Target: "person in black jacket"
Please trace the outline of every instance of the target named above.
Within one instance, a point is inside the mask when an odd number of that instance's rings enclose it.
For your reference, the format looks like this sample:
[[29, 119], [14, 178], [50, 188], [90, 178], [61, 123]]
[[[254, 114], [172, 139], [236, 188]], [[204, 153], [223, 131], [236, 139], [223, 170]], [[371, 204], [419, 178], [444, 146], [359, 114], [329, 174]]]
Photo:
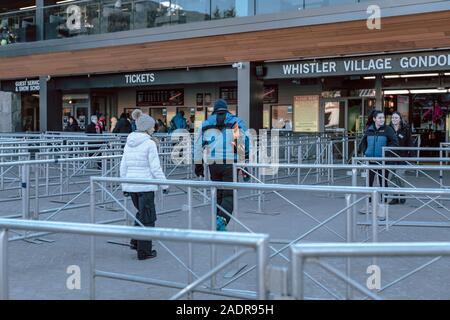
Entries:
[[[390, 125], [394, 131], [398, 139], [398, 143], [400, 147], [409, 147], [413, 146], [413, 142], [411, 136], [411, 132], [408, 126], [404, 122], [400, 113], [398, 112], [393, 112]], [[393, 174], [391, 181], [394, 186], [400, 188], [404, 187], [403, 178], [404, 170], [392, 170]], [[397, 156], [404, 157], [408, 157], [411, 153], [407, 150], [401, 150], [399, 151], [395, 151], [395, 154], [391, 153], [388, 155], [393, 157]], [[396, 204], [404, 204], [407, 200], [403, 197], [392, 199], [389, 204], [395, 205]], [[397, 162], [398, 165], [405, 164], [405, 162]]]
[[95, 134], [102, 134], [103, 132], [102, 128], [98, 120], [98, 119], [97, 115], [92, 115], [90, 119], [91, 119], [91, 121], [89, 125], [87, 126], [85, 131], [86, 133]]
[[127, 133], [127, 134], [132, 132], [132, 130], [130, 121], [129, 121], [126, 113], [122, 113], [118, 122], [113, 131], [113, 133]]
[[72, 116], [70, 116], [69, 119], [69, 123], [65, 130], [67, 132], [76, 132], [80, 131], [80, 128], [76, 119]]

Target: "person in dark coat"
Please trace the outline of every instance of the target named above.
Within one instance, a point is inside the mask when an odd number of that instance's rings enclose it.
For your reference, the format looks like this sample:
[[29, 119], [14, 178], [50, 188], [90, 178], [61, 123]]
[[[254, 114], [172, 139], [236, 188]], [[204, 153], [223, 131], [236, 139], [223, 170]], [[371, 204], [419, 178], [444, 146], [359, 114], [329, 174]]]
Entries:
[[92, 115], [90, 124], [87, 126], [85, 131], [86, 133], [95, 134], [102, 134], [103, 132], [101, 124], [99, 123], [98, 118], [96, 115]]
[[132, 132], [131, 124], [130, 121], [129, 121], [126, 113], [122, 113], [118, 122], [113, 131], [113, 133], [125, 133], [127, 134]]
[[[398, 139], [399, 147], [412, 147], [413, 143], [410, 130], [407, 124], [403, 120], [401, 114], [398, 112], [393, 112], [390, 125], [394, 131]], [[404, 186], [403, 180], [404, 170], [393, 170], [393, 176], [390, 182], [396, 187], [403, 188]], [[410, 151], [406, 150], [400, 150], [395, 152], [394, 150], [395, 154], [389, 153], [388, 157], [406, 157], [410, 156]], [[395, 198], [391, 200], [389, 204], [393, 205], [398, 204], [403, 204], [407, 201], [404, 197], [399, 195], [400, 198]], [[402, 161], [395, 164], [402, 165], [407, 164]]]
[[72, 116], [70, 116], [69, 119], [69, 123], [65, 130], [67, 132], [79, 132], [80, 130], [79, 124], [78, 123], [76, 119]]

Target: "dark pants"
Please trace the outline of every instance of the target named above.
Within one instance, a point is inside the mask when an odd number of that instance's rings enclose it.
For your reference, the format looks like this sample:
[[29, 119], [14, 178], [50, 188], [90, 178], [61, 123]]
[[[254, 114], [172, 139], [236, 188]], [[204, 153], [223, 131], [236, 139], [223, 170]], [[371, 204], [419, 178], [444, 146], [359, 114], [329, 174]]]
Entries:
[[[211, 180], [214, 181], [233, 182], [233, 164], [210, 164], [209, 168]], [[231, 215], [233, 211], [233, 190], [229, 190], [217, 189], [217, 204], [219, 205]], [[217, 208], [217, 215], [226, 219], [228, 224], [231, 218], [219, 208]]]
[[[383, 170], [376, 170], [373, 169], [369, 170], [369, 187], [373, 187], [375, 176], [376, 175], [378, 176], [379, 186], [382, 187], [386, 187], [388, 186], [389, 170], [386, 169], [384, 173], [384, 179], [383, 176]], [[370, 203], [371, 202], [371, 198], [369, 198]], [[385, 201], [386, 203], [386, 198]]]
[[[131, 198], [133, 203], [135, 207], [138, 211], [136, 215], [136, 219], [142, 223], [146, 227], [154, 227], [157, 219], [155, 206], [154, 199], [154, 192], [141, 192], [139, 193], [130, 193]], [[147, 241], [131, 239], [131, 246], [136, 246], [138, 253], [143, 254], [150, 254], [152, 250], [152, 241]], [[136, 220], [135, 222], [135, 226], [140, 226]]]

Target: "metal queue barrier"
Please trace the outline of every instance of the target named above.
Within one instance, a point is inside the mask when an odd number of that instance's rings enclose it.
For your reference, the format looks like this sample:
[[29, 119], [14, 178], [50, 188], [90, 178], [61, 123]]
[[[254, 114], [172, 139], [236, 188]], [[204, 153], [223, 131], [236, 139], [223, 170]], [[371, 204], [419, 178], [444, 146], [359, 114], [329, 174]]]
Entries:
[[[227, 214], [223, 207], [219, 206], [214, 198], [218, 189], [227, 189], [232, 190], [237, 200], [237, 194], [247, 190], [256, 190], [284, 192], [292, 191], [303, 192], [331, 192], [345, 195], [345, 203], [344, 208], [330, 212], [328, 218], [321, 220], [315, 218], [313, 214], [303, 209], [300, 212], [316, 223], [313, 227], [298, 230], [301, 234], [283, 243], [281, 248], [276, 248], [273, 244], [278, 242], [270, 235], [269, 247], [271, 260], [277, 257], [289, 264], [290, 258], [284, 254], [291, 246], [304, 240], [319, 229], [325, 230], [331, 234], [335, 235], [338, 240], [344, 242], [353, 242], [358, 241], [356, 237], [357, 215], [355, 211], [355, 206], [368, 196], [377, 200], [382, 193], [392, 194], [398, 191], [394, 188], [375, 188], [339, 186], [306, 186], [270, 184], [238, 183], [226, 183], [195, 181], [136, 179], [127, 179], [92, 177], [91, 196], [91, 204], [95, 203], [96, 185], [109, 194], [124, 211], [126, 215], [123, 220], [128, 224], [135, 222], [134, 214], [123, 203], [121, 197], [116, 197], [107, 191], [106, 185], [112, 182], [177, 186], [188, 188], [187, 197], [184, 202], [189, 204], [177, 210], [182, 213], [187, 211], [189, 215], [187, 228], [192, 228], [192, 210], [206, 206], [200, 201], [195, 202], [194, 192], [205, 188], [209, 189], [210, 196], [206, 205], [210, 212], [210, 224], [206, 227], [215, 230], [216, 208], [220, 208]], [[370, 241], [375, 242], [379, 241], [378, 235], [382, 226], [379, 220], [379, 201], [374, 201], [370, 218], [371, 236], [360, 241], [366, 242]], [[242, 221], [238, 201], [233, 202], [233, 213], [230, 217], [232, 222], [231, 231], [243, 231], [253, 233], [252, 227]], [[403, 193], [410, 195], [430, 196], [436, 199], [450, 194], [450, 190], [439, 189], [435, 190], [425, 189], [402, 189]], [[245, 270], [240, 270], [220, 287], [225, 288], [254, 270], [255, 265]], [[346, 220], [343, 235], [334, 230], [329, 223], [341, 216]], [[330, 291], [326, 289], [326, 285], [308, 274], [308, 278], [325, 291], [329, 293]], [[437, 260], [422, 265], [409, 273], [413, 274], [417, 272], [437, 261]], [[214, 249], [211, 253], [211, 268], [217, 264]], [[357, 199], [358, 194], [361, 198]]]
[[[9, 285], [8, 258], [11, 254], [8, 250], [8, 235], [11, 230], [72, 234], [84, 236], [90, 236], [89, 255], [89, 299], [96, 299], [96, 279], [101, 278], [112, 279], [159, 286], [164, 287], [178, 289], [179, 291], [169, 299], [180, 299], [186, 296], [192, 299], [194, 292], [238, 298], [268, 299], [268, 292], [266, 286], [267, 254], [267, 235], [240, 233], [224, 233], [190, 230], [182, 230], [162, 228], [141, 228], [122, 226], [100, 225], [95, 223], [95, 218], [91, 210], [91, 223], [50, 222], [23, 220], [0, 219], [0, 299], [9, 299]], [[189, 268], [185, 283], [146, 277], [141, 277], [123, 273], [112, 272], [98, 269], [95, 256], [96, 242], [96, 236], [104, 236], [127, 238], [132, 238], [140, 240], [163, 240], [189, 243], [190, 248], [194, 243], [216, 246], [216, 245], [239, 246], [241, 249], [204, 274], [199, 276], [194, 269], [194, 256], [190, 256], [187, 264]], [[257, 290], [253, 296], [245, 296], [234, 294], [212, 287], [204, 286], [204, 283], [235, 261], [249, 253], [254, 251], [257, 268], [256, 286]]]
[[327, 273], [333, 276], [346, 285], [346, 295], [338, 298], [347, 299], [354, 299], [353, 289], [363, 295], [357, 299], [364, 299], [368, 298], [378, 300], [383, 299], [380, 295], [387, 287], [381, 288], [377, 290], [370, 290], [366, 284], [361, 284], [361, 281], [355, 280], [350, 273], [341, 271], [338, 267], [334, 266], [330, 263], [323, 261], [326, 258], [347, 258], [347, 269], [348, 271], [350, 259], [365, 257], [373, 258], [376, 257], [389, 257], [393, 258], [406, 257], [421, 257], [438, 256], [435, 260], [444, 256], [446, 257], [450, 256], [450, 242], [407, 242], [405, 243], [348, 243], [344, 244], [338, 243], [317, 243], [301, 244], [295, 245], [290, 248], [292, 258], [290, 268], [291, 281], [292, 285], [291, 297], [295, 299], [305, 299], [306, 284], [305, 271], [307, 264], [312, 264]]

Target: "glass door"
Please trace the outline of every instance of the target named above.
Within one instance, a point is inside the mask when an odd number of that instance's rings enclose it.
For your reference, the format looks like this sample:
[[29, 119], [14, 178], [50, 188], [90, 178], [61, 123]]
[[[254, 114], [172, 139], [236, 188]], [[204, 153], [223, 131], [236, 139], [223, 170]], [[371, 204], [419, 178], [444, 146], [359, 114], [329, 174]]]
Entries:
[[348, 134], [362, 133], [364, 129], [364, 125], [362, 126], [361, 127], [361, 122], [363, 118], [363, 99], [361, 98], [357, 98], [355, 99], [348, 99], [347, 108], [347, 123], [346, 127]]
[[346, 130], [346, 113], [347, 101], [344, 99], [337, 100], [328, 100], [324, 101], [324, 108], [323, 106], [324, 114], [324, 125], [325, 131], [332, 132], [342, 132]]
[[74, 116], [78, 122], [80, 129], [84, 131], [89, 123], [90, 112], [89, 111], [90, 107], [89, 98], [89, 94], [67, 94], [63, 96], [63, 120], [62, 118], [63, 126], [63, 130], [65, 130], [68, 124], [68, 120], [70, 116]]

